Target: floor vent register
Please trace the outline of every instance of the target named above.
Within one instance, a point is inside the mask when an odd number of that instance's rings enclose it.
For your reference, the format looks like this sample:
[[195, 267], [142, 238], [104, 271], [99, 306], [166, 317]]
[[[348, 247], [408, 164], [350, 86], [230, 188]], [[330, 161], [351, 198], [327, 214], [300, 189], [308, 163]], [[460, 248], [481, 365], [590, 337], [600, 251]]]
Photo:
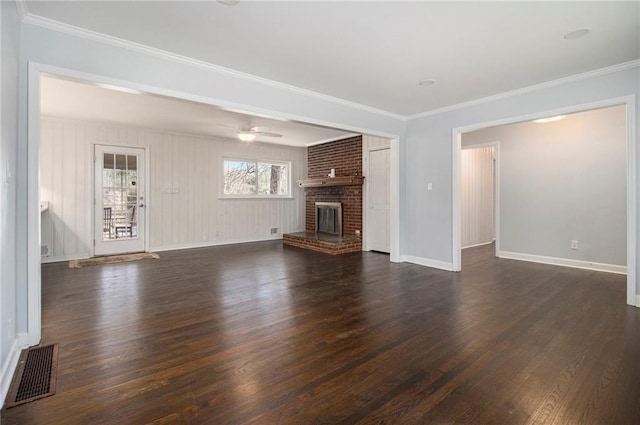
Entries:
[[36, 346], [23, 350], [20, 356], [19, 363], [8, 393], [6, 401], [5, 408], [10, 408], [55, 394], [56, 388], [57, 363], [58, 351], [58, 344], [50, 344], [52, 345]]

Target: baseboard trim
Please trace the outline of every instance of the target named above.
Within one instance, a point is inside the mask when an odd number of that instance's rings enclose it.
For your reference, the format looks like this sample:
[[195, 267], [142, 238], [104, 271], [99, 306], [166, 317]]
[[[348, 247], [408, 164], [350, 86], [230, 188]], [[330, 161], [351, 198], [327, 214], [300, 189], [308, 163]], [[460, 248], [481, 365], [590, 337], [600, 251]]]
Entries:
[[400, 257], [401, 262], [406, 262], [419, 265], [438, 269], [448, 271], [453, 271], [453, 264], [425, 258], [421, 257], [411, 256], [405, 255]]
[[[188, 249], [234, 244], [243, 243], [258, 242], [282, 239], [282, 234], [278, 234], [270, 237], [245, 240], [237, 240], [215, 241], [170, 245], [150, 248], [148, 252], [155, 252]], [[82, 254], [46, 257], [42, 257], [41, 262], [42, 264], [68, 261], [73, 260], [78, 260], [91, 258], [91, 256], [85, 253]]]
[[18, 337], [18, 343], [20, 347], [24, 348], [30, 346], [29, 341], [29, 334], [25, 332], [21, 333], [19, 333], [17, 337]]
[[561, 258], [542, 256], [537, 255], [511, 252], [503, 251], [499, 251], [497, 254], [498, 258], [511, 259], [546, 264], [554, 265], [604, 272], [626, 275], [627, 271], [626, 266], [608, 264]]
[[485, 242], [479, 243], [466, 246], [463, 246], [462, 249], [472, 248], [491, 244], [495, 242], [495, 239], [492, 240], [487, 242]]
[[236, 240], [214, 241], [182, 244], [154, 247], [150, 248], [150, 252], [156, 252], [178, 250], [200, 248], [235, 244], [257, 242], [269, 241], [278, 240], [282, 240], [282, 234], [280, 234], [269, 237], [252, 239], [248, 240], [245, 239], [241, 240]]
[[15, 338], [8, 355], [2, 367], [0, 379], [0, 393], [2, 404], [3, 406], [14, 374], [17, 367], [22, 348], [26, 346], [23, 342], [27, 340], [26, 334], [18, 334]]
[[91, 258], [91, 255], [87, 253], [83, 253], [81, 254], [76, 254], [59, 256], [41, 257], [41, 264], [60, 262], [74, 260], [86, 259]]

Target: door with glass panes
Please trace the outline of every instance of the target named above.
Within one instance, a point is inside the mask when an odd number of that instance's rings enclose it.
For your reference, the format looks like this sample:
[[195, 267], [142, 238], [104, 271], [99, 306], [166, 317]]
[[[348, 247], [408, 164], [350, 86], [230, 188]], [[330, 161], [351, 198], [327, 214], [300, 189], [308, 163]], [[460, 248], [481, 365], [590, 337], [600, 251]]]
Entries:
[[145, 232], [144, 155], [145, 149], [99, 145], [95, 145], [95, 156], [94, 221], [95, 225], [94, 234], [94, 256], [139, 252], [145, 251]]

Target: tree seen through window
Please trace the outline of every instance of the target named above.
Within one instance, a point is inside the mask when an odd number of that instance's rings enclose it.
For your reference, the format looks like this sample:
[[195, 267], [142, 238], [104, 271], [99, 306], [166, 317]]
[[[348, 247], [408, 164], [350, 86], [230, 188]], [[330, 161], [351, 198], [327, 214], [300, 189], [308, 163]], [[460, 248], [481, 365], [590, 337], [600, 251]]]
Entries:
[[288, 164], [255, 161], [235, 160], [224, 160], [224, 195], [258, 195], [287, 196], [289, 187]]

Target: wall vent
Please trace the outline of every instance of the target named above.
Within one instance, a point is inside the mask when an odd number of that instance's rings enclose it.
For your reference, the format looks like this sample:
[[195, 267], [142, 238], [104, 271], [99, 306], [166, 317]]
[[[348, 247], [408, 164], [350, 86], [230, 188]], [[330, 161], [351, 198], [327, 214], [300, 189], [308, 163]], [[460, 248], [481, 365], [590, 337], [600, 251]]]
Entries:
[[50, 254], [49, 250], [49, 246], [45, 244], [46, 245], [41, 245], [41, 256], [46, 257], [48, 257]]
[[278, 234], [278, 228], [276, 227], [274, 227], [270, 229], [270, 234]]

